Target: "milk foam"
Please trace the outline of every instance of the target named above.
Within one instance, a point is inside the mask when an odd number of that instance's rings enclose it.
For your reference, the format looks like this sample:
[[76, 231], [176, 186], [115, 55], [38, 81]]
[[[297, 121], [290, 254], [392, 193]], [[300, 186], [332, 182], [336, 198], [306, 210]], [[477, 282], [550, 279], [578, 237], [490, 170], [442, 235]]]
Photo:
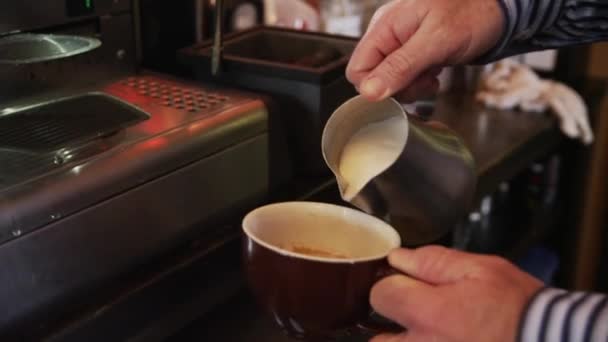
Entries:
[[407, 138], [408, 128], [406, 118], [402, 116], [395, 116], [384, 120], [369, 124], [361, 129], [350, 138], [342, 152], [339, 167], [342, 189], [342, 198], [349, 202], [359, 193], [368, 182], [393, 164], [402, 151]]

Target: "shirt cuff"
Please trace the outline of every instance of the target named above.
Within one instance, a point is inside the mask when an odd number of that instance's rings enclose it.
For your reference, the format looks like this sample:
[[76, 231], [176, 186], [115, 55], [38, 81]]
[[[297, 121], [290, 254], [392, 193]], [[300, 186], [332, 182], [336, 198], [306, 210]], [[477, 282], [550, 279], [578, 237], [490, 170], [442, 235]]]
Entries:
[[497, 44], [489, 51], [475, 60], [474, 64], [484, 64], [489, 63], [501, 58], [501, 54], [512, 39], [517, 21], [517, 10], [514, 3], [515, 0], [496, 0], [501, 8], [504, 21], [502, 34]]
[[482, 64], [492, 62], [502, 58], [545, 48], [535, 40], [535, 37], [554, 25], [561, 14], [563, 2], [565, 0], [496, 0], [500, 6], [504, 19], [504, 27], [502, 35], [497, 44], [489, 51], [475, 62], [475, 64]]
[[[606, 305], [606, 295], [580, 292], [569, 292], [565, 290], [552, 288], [543, 288], [530, 301], [520, 323], [518, 342], [571, 341], [583, 341], [586, 337], [598, 334], [605, 336], [605, 332], [595, 330], [595, 324], [600, 316], [607, 316], [608, 312], [604, 312]], [[603, 317], [600, 323], [605, 323]], [[597, 325], [603, 328], [605, 324]]]

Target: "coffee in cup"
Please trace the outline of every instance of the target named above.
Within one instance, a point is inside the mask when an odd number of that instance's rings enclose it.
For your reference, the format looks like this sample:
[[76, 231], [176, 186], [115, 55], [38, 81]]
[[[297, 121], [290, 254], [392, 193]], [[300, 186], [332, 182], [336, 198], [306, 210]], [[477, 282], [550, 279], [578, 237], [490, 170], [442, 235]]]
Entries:
[[272, 316], [281, 328], [291, 337], [326, 341], [336, 334], [364, 322], [370, 316], [369, 294], [372, 286], [388, 268], [387, 257], [390, 251], [401, 246], [400, 237], [396, 230], [381, 220], [357, 210], [330, 204], [307, 202], [288, 202], [268, 205], [257, 209], [248, 214], [243, 221], [244, 241], [244, 264], [250, 288], [259, 302]]

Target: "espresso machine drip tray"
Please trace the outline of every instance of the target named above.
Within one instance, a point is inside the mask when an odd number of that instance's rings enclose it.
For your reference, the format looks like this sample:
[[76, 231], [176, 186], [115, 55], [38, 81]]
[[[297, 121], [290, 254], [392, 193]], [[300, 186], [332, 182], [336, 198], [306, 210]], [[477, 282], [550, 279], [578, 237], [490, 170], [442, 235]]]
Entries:
[[147, 115], [134, 108], [105, 95], [96, 94], [85, 95], [48, 103], [0, 117], [0, 148], [40, 152], [46, 152], [56, 150], [63, 147], [109, 135], [125, 127], [147, 119]]
[[111, 146], [112, 137], [125, 128], [150, 118], [146, 114], [110, 96], [99, 94], [87, 94], [41, 104], [20, 110], [0, 115], [0, 185], [0, 189], [23, 180], [40, 175], [57, 168], [62, 167], [65, 163], [80, 160], [94, 152], [98, 153]]

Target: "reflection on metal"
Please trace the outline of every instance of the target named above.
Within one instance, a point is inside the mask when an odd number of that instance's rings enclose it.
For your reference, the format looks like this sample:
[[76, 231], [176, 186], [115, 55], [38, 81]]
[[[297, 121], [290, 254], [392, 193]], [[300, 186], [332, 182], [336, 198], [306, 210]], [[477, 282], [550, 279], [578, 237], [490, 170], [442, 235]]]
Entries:
[[12, 35], [0, 38], [0, 64], [16, 65], [37, 63], [64, 58], [88, 52], [101, 46], [101, 42], [97, 39], [89, 37], [62, 35], [30, 34], [29, 33]]

